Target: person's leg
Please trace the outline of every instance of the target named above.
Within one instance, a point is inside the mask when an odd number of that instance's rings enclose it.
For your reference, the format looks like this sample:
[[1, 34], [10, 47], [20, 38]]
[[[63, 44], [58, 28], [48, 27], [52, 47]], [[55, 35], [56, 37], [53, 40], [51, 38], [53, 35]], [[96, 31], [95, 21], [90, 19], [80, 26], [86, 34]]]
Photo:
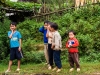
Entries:
[[74, 54], [73, 58], [76, 65], [77, 71], [78, 73], [80, 70], [79, 60], [79, 56], [78, 53], [74, 53]]
[[21, 60], [18, 60], [18, 65], [16, 71], [20, 71], [20, 66]]
[[18, 67], [16, 68], [20, 69], [20, 62], [22, 61], [18, 60]]
[[68, 56], [69, 63], [72, 69], [73, 67], [74, 69], [74, 64], [73, 57], [73, 53], [69, 53]]
[[10, 72], [11, 71], [11, 67], [14, 59], [15, 59], [15, 48], [11, 48], [10, 51], [10, 58], [7, 71], [5, 72]]
[[57, 51], [53, 50], [53, 57], [55, 65], [56, 66], [53, 70], [53, 71], [57, 70], [56, 59], [57, 61], [56, 56], [56, 52]]
[[13, 60], [9, 60], [8, 71], [11, 71], [12, 61]]
[[44, 44], [44, 53], [47, 64], [49, 63], [49, 59], [48, 52], [48, 44]]
[[51, 44], [48, 44], [48, 52], [49, 62], [48, 69], [51, 70], [52, 69], [51, 58]]
[[49, 61], [50, 66], [53, 66], [53, 50], [51, 48], [51, 44], [48, 44], [48, 49]]
[[80, 68], [79, 61], [79, 57], [78, 53], [74, 53], [73, 59], [75, 64], [76, 64], [76, 68]]
[[61, 50], [57, 51], [55, 49], [53, 53], [54, 59], [55, 64], [59, 70], [60, 68], [61, 70], [62, 66], [60, 56]]
[[17, 71], [21, 70], [20, 69], [21, 59], [23, 57], [22, 52], [17, 49], [19, 48], [16, 48], [16, 57], [18, 61], [17, 64], [18, 64], [16, 72]]
[[53, 61], [54, 63], [53, 56], [53, 50], [52, 48], [50, 52], [51, 54], [51, 59], [50, 57], [51, 63], [52, 67], [53, 65]]

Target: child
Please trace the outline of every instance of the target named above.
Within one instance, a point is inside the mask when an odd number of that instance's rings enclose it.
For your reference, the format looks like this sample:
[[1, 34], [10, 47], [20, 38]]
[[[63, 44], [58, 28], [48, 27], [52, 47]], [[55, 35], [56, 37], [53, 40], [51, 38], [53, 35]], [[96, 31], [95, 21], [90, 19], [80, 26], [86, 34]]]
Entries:
[[51, 48], [53, 49], [53, 53], [54, 61], [56, 66], [53, 70], [53, 71], [56, 70], [58, 70], [55, 72], [60, 72], [62, 67], [61, 61], [60, 57], [62, 44], [61, 41], [61, 37], [58, 31], [57, 32], [58, 28], [58, 25], [55, 23], [54, 22], [51, 26], [51, 31], [54, 32], [52, 40], [52, 44]]
[[75, 63], [77, 68], [77, 72], [81, 71], [80, 70], [79, 60], [78, 51], [79, 42], [78, 41], [75, 37], [75, 32], [73, 31], [69, 31], [68, 35], [69, 33], [69, 39], [67, 43], [66, 44], [66, 48], [68, 48], [69, 54], [68, 58], [69, 56], [69, 62], [71, 67], [70, 72], [74, 70], [74, 63]]
[[22, 39], [20, 32], [16, 30], [16, 23], [12, 22], [10, 25], [10, 30], [12, 30], [8, 32], [8, 36], [10, 40], [10, 49], [11, 47], [10, 52], [10, 59], [8, 68], [6, 72], [6, 73], [11, 71], [11, 68], [12, 62], [15, 58], [16, 59], [18, 60], [18, 66], [16, 71], [19, 71], [20, 69], [20, 61], [22, 57], [21, 48], [21, 37]]
[[49, 21], [45, 21], [44, 24], [45, 25], [40, 28], [39, 27], [39, 31], [43, 33], [44, 35], [44, 53], [47, 64], [49, 64], [49, 63], [48, 50], [48, 38], [46, 37], [48, 24]]
[[52, 40], [53, 32], [51, 32], [51, 30], [49, 29], [51, 29], [50, 25], [53, 23], [51, 22], [48, 23], [48, 28], [46, 36], [48, 39], [48, 50], [49, 60], [49, 64], [48, 69], [51, 70], [53, 66], [53, 50], [51, 48], [52, 44]]

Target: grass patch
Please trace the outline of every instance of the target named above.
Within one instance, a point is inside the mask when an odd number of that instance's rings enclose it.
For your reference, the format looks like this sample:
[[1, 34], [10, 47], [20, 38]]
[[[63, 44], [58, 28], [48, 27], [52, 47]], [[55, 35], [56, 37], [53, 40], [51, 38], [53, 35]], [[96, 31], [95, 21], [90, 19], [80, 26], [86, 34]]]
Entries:
[[[80, 72], [76, 72], [76, 68], [73, 72], [69, 73], [70, 66], [69, 65], [69, 64], [64, 62], [63, 65], [62, 71], [59, 73], [54, 72], [56, 71], [53, 72], [52, 70], [48, 70], [47, 67], [48, 66], [43, 63], [39, 64], [31, 64], [21, 65], [21, 70], [19, 74], [17, 75], [26, 75], [24, 74], [29, 75], [30, 75], [33, 74], [31, 75], [36, 74], [41, 74], [45, 73], [43, 74], [57, 75], [91, 75], [89, 74], [95, 75], [100, 74], [100, 63], [83, 63], [79, 64], [81, 65], [81, 71]], [[0, 65], [0, 72], [1, 74], [4, 73], [7, 68], [7, 65], [1, 64]], [[13, 73], [17, 73], [14, 71], [16, 71], [16, 67], [18, 66], [14, 65], [12, 66], [12, 70], [11, 74]]]

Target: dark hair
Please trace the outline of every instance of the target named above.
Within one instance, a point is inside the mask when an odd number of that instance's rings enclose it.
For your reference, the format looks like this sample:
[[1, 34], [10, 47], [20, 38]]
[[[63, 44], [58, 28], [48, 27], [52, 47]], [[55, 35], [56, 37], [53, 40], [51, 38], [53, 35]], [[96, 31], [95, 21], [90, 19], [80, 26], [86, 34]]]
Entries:
[[53, 29], [56, 30], [58, 29], [58, 25], [56, 23], [52, 23], [51, 26], [51, 28], [55, 28]]
[[16, 27], [17, 23], [15, 22], [11, 22], [10, 25], [15, 25]]
[[71, 30], [67, 32], [69, 33], [68, 34], [71, 32], [75, 35], [76, 35], [75, 31]]
[[54, 22], [49, 22], [47, 23], [51, 26], [53, 23]]
[[47, 24], [51, 21], [46, 21], [48, 20], [44, 21], [44, 25], [46, 22]]

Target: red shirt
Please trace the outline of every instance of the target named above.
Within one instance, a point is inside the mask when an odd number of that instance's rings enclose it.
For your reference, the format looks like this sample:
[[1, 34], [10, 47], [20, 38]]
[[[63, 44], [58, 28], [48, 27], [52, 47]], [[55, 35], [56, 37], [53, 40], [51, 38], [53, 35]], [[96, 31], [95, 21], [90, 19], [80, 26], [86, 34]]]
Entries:
[[[66, 48], [68, 48], [68, 50], [71, 54], [72, 53], [78, 52], [78, 48], [77, 48], [79, 45], [79, 43], [77, 39], [76, 38], [72, 38], [71, 40], [70, 38], [66, 44]], [[70, 47], [68, 47], [69, 44], [73, 45]]]

